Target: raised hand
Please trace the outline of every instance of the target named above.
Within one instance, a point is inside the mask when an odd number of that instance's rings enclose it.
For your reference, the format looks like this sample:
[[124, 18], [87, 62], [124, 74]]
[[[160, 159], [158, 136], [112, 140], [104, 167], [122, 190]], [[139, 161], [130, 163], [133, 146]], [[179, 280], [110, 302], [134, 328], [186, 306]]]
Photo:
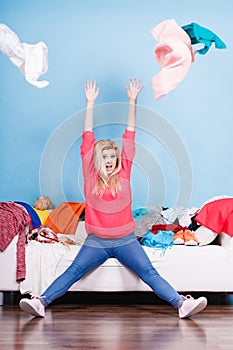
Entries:
[[86, 97], [87, 102], [92, 103], [94, 103], [96, 99], [98, 96], [100, 88], [96, 88], [96, 80], [92, 81], [93, 80], [89, 80], [85, 85], [84, 83], [84, 89]]
[[129, 87], [127, 85], [126, 90], [128, 97], [129, 102], [136, 102], [139, 94], [143, 88], [145, 86], [141, 85], [141, 80], [140, 80], [137, 82], [136, 78], [132, 79], [133, 78], [130, 78], [130, 82]]

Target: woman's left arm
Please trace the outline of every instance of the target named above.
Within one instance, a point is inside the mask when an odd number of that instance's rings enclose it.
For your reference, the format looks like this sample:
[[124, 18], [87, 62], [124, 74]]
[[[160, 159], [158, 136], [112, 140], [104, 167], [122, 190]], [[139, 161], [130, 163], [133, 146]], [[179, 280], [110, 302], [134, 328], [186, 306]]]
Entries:
[[132, 79], [131, 77], [129, 87], [127, 85], [126, 90], [128, 96], [129, 106], [128, 113], [127, 130], [131, 131], [135, 131], [136, 125], [136, 109], [137, 99], [139, 94], [143, 88], [144, 86], [142, 85], [140, 80], [137, 82], [136, 78]]

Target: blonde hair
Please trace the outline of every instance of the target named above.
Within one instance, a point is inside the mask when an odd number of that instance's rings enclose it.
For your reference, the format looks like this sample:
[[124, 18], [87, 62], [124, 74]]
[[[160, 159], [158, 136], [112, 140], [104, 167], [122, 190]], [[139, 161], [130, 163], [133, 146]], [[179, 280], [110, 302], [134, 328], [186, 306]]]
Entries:
[[[100, 140], [96, 142], [94, 150], [94, 165], [98, 173], [98, 177], [97, 182], [95, 188], [95, 192], [101, 195], [103, 195], [104, 190], [108, 187], [110, 190], [113, 196], [115, 196], [117, 192], [117, 190], [121, 188], [120, 187], [118, 179], [116, 174], [120, 171], [121, 167], [121, 153], [119, 148], [117, 144], [113, 141], [109, 139], [107, 140]], [[102, 166], [102, 154], [104, 150], [109, 150], [112, 149], [116, 152], [117, 161], [116, 159], [116, 166], [112, 174], [108, 177], [105, 167]]]

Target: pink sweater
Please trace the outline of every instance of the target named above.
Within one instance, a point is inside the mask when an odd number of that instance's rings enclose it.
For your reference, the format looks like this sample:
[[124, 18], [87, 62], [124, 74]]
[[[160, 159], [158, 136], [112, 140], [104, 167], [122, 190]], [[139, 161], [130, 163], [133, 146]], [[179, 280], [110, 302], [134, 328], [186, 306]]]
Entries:
[[135, 145], [134, 141], [135, 135], [134, 131], [125, 130], [122, 139], [122, 145], [121, 158], [122, 166], [117, 175], [121, 188], [114, 197], [108, 188], [107, 188], [102, 196], [101, 196], [94, 191], [97, 179], [97, 172], [94, 166], [93, 156], [95, 140], [94, 133], [90, 131], [83, 132], [81, 151], [82, 163], [84, 179], [84, 192], [86, 200], [85, 219], [85, 223], [87, 234], [91, 233], [103, 238], [117, 238], [125, 236], [133, 232], [135, 228], [135, 223], [132, 215], [132, 211], [131, 207], [132, 203], [132, 197], [130, 183], [130, 178], [132, 163], [135, 153]]

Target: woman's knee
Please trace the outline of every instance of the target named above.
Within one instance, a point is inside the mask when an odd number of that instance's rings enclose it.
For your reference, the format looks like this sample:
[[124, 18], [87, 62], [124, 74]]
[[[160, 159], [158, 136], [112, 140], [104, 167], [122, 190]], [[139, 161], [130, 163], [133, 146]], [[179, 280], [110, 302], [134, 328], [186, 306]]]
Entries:
[[149, 265], [143, 268], [141, 272], [141, 277], [142, 275], [143, 279], [144, 279], [148, 280], [146, 279], [156, 278], [160, 277], [159, 273], [157, 271], [153, 266], [154, 265], [150, 264]]

